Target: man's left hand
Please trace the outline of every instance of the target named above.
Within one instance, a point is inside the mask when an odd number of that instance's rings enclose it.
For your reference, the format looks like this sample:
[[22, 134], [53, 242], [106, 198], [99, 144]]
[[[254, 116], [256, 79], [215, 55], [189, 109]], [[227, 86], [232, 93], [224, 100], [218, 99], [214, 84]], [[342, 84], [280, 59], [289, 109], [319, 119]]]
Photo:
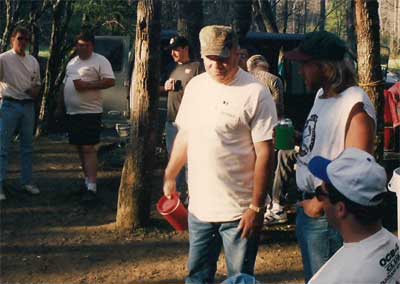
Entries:
[[242, 230], [241, 238], [243, 239], [245, 238], [249, 238], [253, 235], [258, 233], [261, 230], [263, 223], [264, 216], [262, 211], [258, 213], [251, 209], [247, 209], [247, 210], [243, 215], [238, 227], [238, 228]]
[[308, 216], [312, 218], [318, 218], [322, 216], [323, 216], [324, 212], [322, 204], [320, 201], [319, 202], [315, 196], [314, 198], [306, 200], [301, 201], [297, 203], [297, 206], [302, 207], [303, 207], [304, 211], [304, 213]]

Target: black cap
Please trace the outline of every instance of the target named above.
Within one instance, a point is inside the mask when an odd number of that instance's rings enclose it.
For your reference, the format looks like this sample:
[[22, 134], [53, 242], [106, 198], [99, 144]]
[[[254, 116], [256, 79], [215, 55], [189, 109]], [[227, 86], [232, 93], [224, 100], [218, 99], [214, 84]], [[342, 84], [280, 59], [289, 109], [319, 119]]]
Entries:
[[289, 52], [285, 53], [285, 58], [290, 60], [301, 61], [307, 61], [312, 59], [321, 60], [327, 60], [338, 61], [343, 59], [347, 49], [345, 42], [338, 37], [334, 34], [326, 31], [320, 31], [316, 32], [306, 33], [304, 40], [300, 43], [299, 47]]
[[184, 47], [189, 46], [189, 42], [188, 41], [185, 37], [181, 36], [174, 36], [176, 37], [172, 37], [169, 42], [169, 47], [167, 47], [171, 50], [175, 49], [179, 47]]

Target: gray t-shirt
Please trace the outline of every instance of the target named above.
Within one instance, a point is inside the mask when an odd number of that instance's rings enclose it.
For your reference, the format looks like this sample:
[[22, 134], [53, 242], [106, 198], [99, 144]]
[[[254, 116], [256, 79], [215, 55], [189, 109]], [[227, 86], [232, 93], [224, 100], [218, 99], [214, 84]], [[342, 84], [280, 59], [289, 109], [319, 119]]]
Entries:
[[175, 85], [176, 90], [168, 92], [168, 99], [167, 122], [174, 122], [178, 112], [182, 99], [185, 87], [190, 80], [195, 76], [203, 72], [200, 62], [195, 61], [183, 64], [177, 64], [173, 71], [172, 71], [168, 79], [173, 79], [177, 81]]

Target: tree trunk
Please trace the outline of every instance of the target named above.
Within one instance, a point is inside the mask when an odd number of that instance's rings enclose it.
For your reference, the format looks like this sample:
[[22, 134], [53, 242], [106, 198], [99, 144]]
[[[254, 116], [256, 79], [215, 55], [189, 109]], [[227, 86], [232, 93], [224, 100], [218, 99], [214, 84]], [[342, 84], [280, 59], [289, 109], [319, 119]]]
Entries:
[[49, 0], [38, 0], [36, 1], [32, 1], [31, 4], [29, 16], [28, 25], [30, 29], [31, 36], [30, 53], [33, 56], [38, 59], [39, 48], [40, 36], [40, 30], [38, 26], [38, 21], [44, 12], [49, 8], [51, 4]]
[[[233, 28], [236, 32], [238, 34], [239, 40], [240, 41], [245, 38], [246, 35], [250, 27], [251, 23], [251, 0], [232, 0], [231, 4], [232, 6], [233, 16], [233, 20], [232, 24]], [[221, 11], [222, 14], [225, 11]]]
[[52, 2], [53, 17], [52, 18], [52, 29], [50, 46], [49, 51], [50, 55], [47, 64], [44, 84], [44, 88], [39, 115], [38, 124], [36, 134], [38, 136], [42, 134], [46, 130], [49, 125], [49, 122], [54, 121], [53, 116], [53, 110], [55, 109], [56, 99], [56, 94], [58, 93], [60, 84], [56, 84], [60, 75], [64, 72], [65, 63], [63, 59], [66, 57], [67, 50], [65, 40], [66, 42], [66, 32], [72, 13], [73, 0], [57, 0]]
[[267, 0], [254, 0], [253, 3], [254, 9], [259, 12], [259, 14], [263, 22], [266, 31], [273, 33], [279, 33], [279, 31], [276, 23], [276, 19], [271, 5], [269, 1]]
[[360, 85], [368, 94], [375, 108], [377, 115], [377, 141], [375, 155], [378, 161], [382, 161], [383, 155], [383, 90], [384, 86], [382, 78], [382, 73], [380, 63], [380, 40], [379, 27], [378, 4], [378, 0], [356, 0], [355, 4], [357, 35], [358, 74], [359, 75]]
[[4, 31], [6, 22], [6, 11], [5, 0], [0, 0], [0, 34], [2, 35]]
[[391, 39], [391, 50], [393, 53], [393, 57], [400, 55], [400, 27], [399, 29], [400, 21], [400, 0], [394, 0], [393, 3], [394, 22], [393, 27], [393, 33]]
[[271, 8], [272, 14], [274, 19], [276, 19], [276, 12], [277, 0], [271, 0], [269, 1]]
[[155, 124], [158, 93], [160, 50], [160, 20], [161, 2], [158, 0], [139, 0], [137, 10], [137, 17], [135, 51], [135, 65], [132, 80], [134, 80], [134, 92], [132, 92], [130, 100], [132, 105], [130, 116], [131, 127], [130, 134], [131, 140], [127, 147], [127, 154], [122, 173], [119, 191], [118, 206], [116, 222], [116, 227], [123, 231], [128, 230], [130, 231], [138, 227], [142, 227], [147, 225], [149, 221], [151, 204], [151, 182], [152, 164], [154, 157], [155, 142], [153, 138], [154, 131], [152, 129]]
[[319, 25], [319, 29], [320, 31], [324, 31], [325, 30], [326, 14], [326, 0], [320, 0], [320, 10]]
[[38, 58], [39, 48], [39, 29], [37, 25], [37, 13], [39, 8], [39, 4], [41, 4], [37, 1], [32, 1], [31, 4], [31, 9], [29, 15], [29, 26], [31, 35], [30, 54], [36, 58]]
[[308, 15], [308, 11], [307, 0], [305, 0], [303, 3], [304, 7], [303, 5], [303, 11], [304, 11], [303, 15], [303, 19], [304, 27], [303, 32], [304, 34], [307, 33], [307, 25]]
[[252, 0], [252, 16], [255, 28], [256, 28], [256, 31], [261, 32], [265, 32], [267, 31], [262, 17], [260, 13], [260, 9], [258, 4], [258, 0]]
[[353, 54], [357, 54], [357, 40], [355, 24], [355, 4], [354, 0], [348, 0], [347, 4], [346, 2], [347, 7], [346, 12], [347, 14], [346, 19], [347, 25], [346, 23], [347, 35], [347, 41], [353, 53]]
[[191, 59], [200, 59], [200, 54], [199, 33], [203, 25], [203, 9], [202, 0], [178, 0], [178, 14], [177, 29], [179, 34], [187, 38], [190, 44], [191, 50]]
[[282, 15], [283, 23], [282, 32], [285, 33], [287, 32], [288, 22], [289, 17], [289, 13], [288, 0], [284, 0], [283, 6], [283, 10]]
[[6, 22], [2, 37], [2, 40], [0, 46], [0, 53], [2, 53], [6, 51], [11, 37], [11, 34], [14, 28], [19, 17], [20, 9], [21, 5], [20, 0], [5, 0], [6, 12]]

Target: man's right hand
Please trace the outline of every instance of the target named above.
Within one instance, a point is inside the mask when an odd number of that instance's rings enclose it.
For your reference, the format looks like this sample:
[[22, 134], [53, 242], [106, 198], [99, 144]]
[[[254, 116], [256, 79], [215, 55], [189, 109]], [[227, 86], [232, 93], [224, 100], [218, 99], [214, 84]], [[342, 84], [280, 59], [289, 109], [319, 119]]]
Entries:
[[176, 182], [175, 178], [166, 178], [165, 176], [164, 180], [164, 184], [163, 187], [164, 195], [169, 199], [171, 199], [173, 194], [176, 193]]

